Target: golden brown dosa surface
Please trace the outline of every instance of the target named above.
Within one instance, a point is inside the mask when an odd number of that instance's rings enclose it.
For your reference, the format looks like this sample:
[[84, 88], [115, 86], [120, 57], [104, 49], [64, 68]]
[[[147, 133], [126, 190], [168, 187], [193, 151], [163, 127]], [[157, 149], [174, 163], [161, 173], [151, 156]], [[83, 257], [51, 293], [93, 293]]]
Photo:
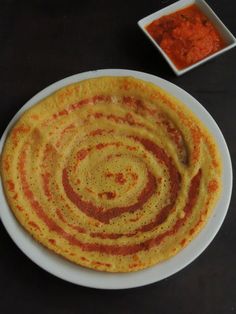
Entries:
[[130, 77], [101, 77], [84, 81], [64, 87], [40, 102], [24, 113], [12, 129], [7, 138], [1, 160], [1, 172], [5, 191], [10, 207], [21, 224], [36, 240], [51, 250], [80, 265], [99, 270], [114, 272], [125, 272], [134, 271], [151, 266], [176, 254], [187, 245], [205, 224], [219, 195], [221, 183], [221, 164], [218, 150], [212, 136], [197, 118], [183, 104], [163, 90], [153, 84]]

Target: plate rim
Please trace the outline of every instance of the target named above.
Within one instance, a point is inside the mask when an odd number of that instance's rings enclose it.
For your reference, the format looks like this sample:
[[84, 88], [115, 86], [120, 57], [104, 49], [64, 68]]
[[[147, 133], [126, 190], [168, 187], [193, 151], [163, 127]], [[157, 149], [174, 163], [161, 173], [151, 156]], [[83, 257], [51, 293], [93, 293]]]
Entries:
[[178, 272], [194, 261], [208, 246], [211, 243], [218, 232], [224, 220], [227, 213], [231, 198], [233, 177], [232, 166], [230, 155], [226, 142], [222, 133], [216, 122], [210, 114], [196, 99], [183, 89], [172, 83], [155, 75], [133, 70], [123, 69], [101, 69], [97, 70], [88, 71], [72, 75], [55, 82], [40, 91], [25, 103], [9, 122], [1, 137], [0, 144], [0, 155], [7, 136], [8, 132], [24, 111], [32, 106], [42, 99], [64, 86], [87, 79], [103, 76], [132, 76], [136, 78], [151, 82], [168, 91], [182, 102], [192, 111], [193, 111], [210, 131], [214, 137], [220, 150], [223, 165], [222, 184], [222, 189], [221, 196], [210, 217], [207, 223], [197, 236], [182, 250], [178, 254], [163, 262], [140, 271], [128, 273], [109, 273], [92, 270], [72, 263], [45, 248], [28, 234], [18, 222], [7, 203], [3, 189], [1, 178], [0, 183], [0, 200], [2, 204], [2, 209], [0, 212], [0, 218], [7, 232], [13, 241], [24, 254], [38, 266], [55, 276], [71, 283], [87, 287], [101, 289], [126, 289], [144, 286], [164, 279]]

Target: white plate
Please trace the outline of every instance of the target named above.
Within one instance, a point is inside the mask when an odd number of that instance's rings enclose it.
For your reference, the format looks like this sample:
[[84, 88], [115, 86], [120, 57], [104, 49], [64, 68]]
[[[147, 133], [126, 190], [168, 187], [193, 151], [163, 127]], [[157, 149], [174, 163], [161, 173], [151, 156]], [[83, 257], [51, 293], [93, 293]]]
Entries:
[[34, 240], [20, 225], [16, 220], [9, 207], [5, 198], [1, 181], [0, 184], [0, 190], [1, 216], [2, 222], [10, 236], [19, 248], [34, 262], [43, 269], [56, 276], [67, 281], [84, 286], [103, 289], [122, 289], [142, 286], [159, 281], [179, 271], [189, 264], [203, 252], [213, 239], [218, 231], [226, 215], [230, 200], [232, 187], [232, 167], [229, 152], [223, 136], [220, 130], [215, 122], [208, 112], [201, 106], [199, 102], [186, 92], [180, 88], [169, 82], [153, 75], [135, 71], [115, 69], [92, 71], [74, 75], [57, 82], [44, 89], [27, 102], [18, 112], [10, 122], [2, 136], [0, 143], [0, 153], [2, 150], [3, 144], [10, 129], [24, 111], [42, 99], [58, 89], [66, 85], [86, 79], [102, 76], [131, 76], [151, 82], [163, 88], [184, 102], [208, 127], [214, 136], [217, 142], [221, 153], [223, 164], [223, 190], [219, 201], [214, 209], [213, 213], [206, 226], [192, 242], [188, 246], [175, 256], [168, 260], [147, 269], [132, 273], [127, 273], [115, 274], [96, 271], [84, 268], [70, 262], [45, 248]]

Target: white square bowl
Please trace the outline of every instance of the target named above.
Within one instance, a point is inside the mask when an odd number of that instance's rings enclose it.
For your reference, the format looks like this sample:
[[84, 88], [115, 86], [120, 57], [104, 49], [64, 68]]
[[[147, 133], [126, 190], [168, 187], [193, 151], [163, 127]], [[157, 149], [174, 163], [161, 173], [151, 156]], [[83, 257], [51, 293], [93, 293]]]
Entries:
[[[171, 67], [175, 73], [178, 76], [183, 74], [210, 60], [236, 46], [236, 39], [210, 7], [204, 0], [180, 0], [160, 10], [159, 10], [152, 14], [138, 21], [138, 25], [145, 34], [152, 42], [154, 45], [160, 52], [164, 57]], [[157, 19], [165, 15], [168, 15], [184, 8], [195, 3], [201, 10], [209, 19], [213, 24], [219, 32], [226, 44], [226, 46], [222, 49], [195, 63], [194, 64], [183, 69], [179, 70], [168, 56], [164, 51], [147, 31], [145, 27], [152, 22]]]

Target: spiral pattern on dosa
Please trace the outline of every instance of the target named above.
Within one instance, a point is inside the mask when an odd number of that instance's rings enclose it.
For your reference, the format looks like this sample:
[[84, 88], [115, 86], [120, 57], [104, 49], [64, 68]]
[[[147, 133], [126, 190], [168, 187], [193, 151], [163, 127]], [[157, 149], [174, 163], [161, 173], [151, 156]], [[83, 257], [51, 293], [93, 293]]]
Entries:
[[40, 102], [23, 114], [11, 131], [5, 143], [1, 163], [1, 169], [5, 192], [9, 203], [18, 220], [38, 241], [57, 253], [74, 262], [93, 269], [115, 272], [133, 271], [153, 265], [174, 255], [191, 240], [203, 226], [209, 216], [219, 194], [220, 188], [221, 167], [217, 148], [212, 137], [203, 125], [183, 104], [155, 85], [130, 77], [102, 77], [84, 81], [64, 87]]

